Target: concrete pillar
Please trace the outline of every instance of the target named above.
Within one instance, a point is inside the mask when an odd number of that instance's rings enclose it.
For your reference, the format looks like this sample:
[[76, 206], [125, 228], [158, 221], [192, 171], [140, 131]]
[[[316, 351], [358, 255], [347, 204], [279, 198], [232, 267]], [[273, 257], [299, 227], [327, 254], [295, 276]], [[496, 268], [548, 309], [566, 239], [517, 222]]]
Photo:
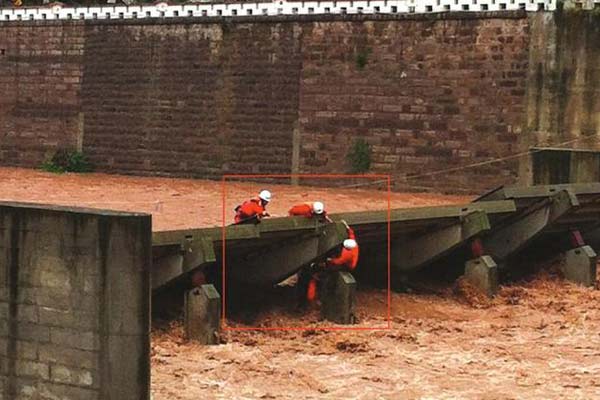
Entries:
[[[62, 207], [0, 202], [0, 399], [34, 398], [61, 399], [127, 399], [150, 400], [150, 269], [152, 265], [151, 215]], [[36, 350], [40, 357], [31, 363], [31, 349]], [[21, 298], [25, 293], [28, 305], [23, 306]]]
[[185, 334], [188, 339], [197, 341], [203, 344], [219, 344], [219, 338], [221, 311], [221, 299], [219, 294], [212, 284], [205, 284], [200, 287], [192, 289], [186, 293], [185, 300]]
[[392, 246], [390, 255], [393, 272], [400, 271], [411, 271], [424, 266], [433, 261], [442, 257], [466, 242], [470, 239], [490, 229], [490, 224], [487, 215], [484, 211], [476, 210], [467, 213], [456, 219], [454, 223], [449, 225], [445, 225], [436, 229], [432, 229], [427, 233], [403, 242], [397, 243]]
[[480, 290], [485, 293], [490, 297], [497, 293], [498, 289], [498, 267], [492, 257], [485, 255], [478, 258], [467, 261], [465, 267], [465, 277], [469, 283]]
[[297, 122], [294, 125], [292, 140], [292, 150], [291, 171], [292, 175], [291, 180], [291, 185], [299, 185], [299, 177], [296, 175], [300, 173], [300, 150], [302, 141], [301, 132]]
[[354, 313], [356, 298], [356, 281], [350, 272], [340, 271], [326, 274], [323, 280], [320, 299], [322, 304], [321, 311], [322, 317], [330, 321], [340, 324], [351, 324], [355, 322], [355, 317]]
[[484, 248], [487, 254], [500, 262], [504, 262], [511, 256], [516, 254], [523, 249], [549, 226], [579, 205], [579, 202], [575, 194], [569, 190], [561, 190], [546, 198], [543, 202], [535, 203], [522, 210], [520, 214], [507, 220], [499, 227], [491, 231], [481, 239]]
[[593, 249], [589, 245], [585, 245], [566, 252], [561, 267], [562, 272], [566, 280], [572, 281], [585, 286], [593, 286], [596, 280], [597, 256]]

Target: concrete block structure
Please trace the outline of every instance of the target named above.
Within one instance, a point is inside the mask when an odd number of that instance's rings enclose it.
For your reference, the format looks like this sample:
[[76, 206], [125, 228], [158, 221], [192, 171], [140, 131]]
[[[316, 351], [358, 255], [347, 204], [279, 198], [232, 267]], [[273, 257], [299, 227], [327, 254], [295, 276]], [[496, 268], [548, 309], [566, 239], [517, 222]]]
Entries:
[[465, 277], [469, 283], [482, 292], [491, 297], [497, 293], [499, 285], [498, 268], [494, 260], [489, 256], [482, 256], [468, 261], [465, 266]]
[[[322, 260], [338, 251], [346, 235], [342, 220], [347, 222], [355, 231], [362, 251], [355, 277], [373, 282], [387, 282], [389, 253], [391, 288], [401, 289], [408, 277], [436, 264], [465, 266], [466, 278], [490, 296], [497, 290], [499, 270], [513, 268], [532, 251], [539, 251], [549, 241], [556, 240], [562, 243], [544, 252], [550, 255], [567, 254], [573, 269], [573, 279], [589, 286], [593, 280], [591, 254], [583, 247], [585, 238], [595, 245], [600, 241], [600, 219], [597, 212], [596, 200], [600, 192], [600, 182], [523, 187], [515, 186], [500, 187], [467, 204], [429, 207], [331, 214], [332, 224], [304, 218], [273, 218], [256, 225], [229, 226], [225, 228], [225, 243], [221, 242], [223, 233], [219, 227], [184, 231], [156, 232], [153, 237], [153, 250], [156, 262], [153, 268], [153, 289], [157, 290], [168, 281], [176, 281], [198, 269], [219, 267], [224, 245], [226, 257], [227, 286], [234, 280], [236, 285], [267, 288], [287, 278], [305, 266]], [[575, 232], [582, 237], [580, 244], [568, 243]], [[586, 263], [580, 260], [579, 254], [588, 254]], [[176, 268], [166, 261], [178, 259]]]
[[590, 246], [586, 245], [568, 251], [565, 253], [561, 268], [563, 274], [566, 279], [585, 286], [592, 286], [596, 283], [597, 265], [597, 254]]
[[594, 182], [600, 182], [600, 151], [562, 148], [533, 148], [531, 152], [531, 175], [526, 183], [532, 185], [543, 185], [577, 183]]
[[[302, 217], [276, 218], [267, 219], [256, 225], [230, 225], [225, 228], [225, 260], [223, 260], [222, 228], [211, 228], [158, 232], [153, 235], [153, 254], [152, 287], [155, 291], [163, 286], [181, 279], [196, 270], [206, 268], [223, 263], [227, 271], [227, 277], [236, 281], [259, 286], [270, 286], [290, 276], [302, 267], [338, 248], [347, 236], [345, 228], [341, 223], [325, 224], [319, 221]], [[254, 272], [248, 274], [249, 269]]]
[[361, 257], [358, 268], [354, 273], [359, 279], [364, 278], [374, 284], [387, 281], [388, 233], [386, 226], [389, 219], [389, 232], [390, 277], [392, 289], [402, 289], [408, 276], [417, 272], [441, 260], [455, 257], [463, 264], [466, 260], [459, 253], [501, 221], [516, 212], [515, 202], [508, 200], [445, 206], [423, 207], [391, 210], [389, 215], [384, 211], [332, 214], [331, 218], [335, 221], [343, 219], [351, 225], [357, 234], [361, 248]]
[[320, 298], [322, 304], [321, 311], [322, 317], [330, 321], [340, 324], [353, 324], [356, 318], [354, 313], [356, 301], [356, 281], [350, 272], [341, 271], [324, 274]]
[[0, 202], [0, 399], [38, 398], [42, 399], [90, 400], [149, 399], [150, 368], [149, 353], [150, 306], [151, 220], [150, 215]]
[[186, 293], [185, 302], [185, 332], [188, 339], [196, 341], [203, 344], [219, 344], [219, 339], [221, 312], [221, 297], [213, 285], [209, 284], [191, 290]]
[[[596, 271], [595, 260], [596, 254], [592, 247], [585, 245], [585, 241], [598, 247], [598, 234], [600, 226], [597, 210], [597, 199], [600, 192], [600, 182], [551, 185], [540, 185], [528, 187], [502, 187], [480, 197], [475, 203], [490, 201], [513, 200], [517, 205], [517, 211], [483, 237], [482, 241], [485, 252], [493, 257], [502, 269], [514, 267], [513, 263], [537, 246], [539, 250], [541, 244], [546, 255], [563, 255], [563, 271], [565, 278], [589, 286], [595, 282]], [[572, 237], [580, 237], [575, 243]], [[549, 248], [548, 243], [553, 243]]]

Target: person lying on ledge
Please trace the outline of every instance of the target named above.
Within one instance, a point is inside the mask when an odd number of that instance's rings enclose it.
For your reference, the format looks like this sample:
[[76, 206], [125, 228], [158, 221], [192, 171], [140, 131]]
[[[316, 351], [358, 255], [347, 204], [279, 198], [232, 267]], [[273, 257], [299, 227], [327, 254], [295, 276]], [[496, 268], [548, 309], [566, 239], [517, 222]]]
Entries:
[[262, 218], [271, 216], [265, 209], [271, 200], [271, 193], [267, 190], [261, 190], [257, 197], [251, 199], [246, 201], [240, 205], [238, 205], [235, 209], [236, 214], [234, 218], [234, 224], [242, 224], [259, 223]]
[[303, 216], [309, 218], [321, 218], [330, 223], [333, 222], [328, 216], [323, 203], [318, 201], [311, 203], [304, 203], [295, 205], [287, 212], [291, 216]]

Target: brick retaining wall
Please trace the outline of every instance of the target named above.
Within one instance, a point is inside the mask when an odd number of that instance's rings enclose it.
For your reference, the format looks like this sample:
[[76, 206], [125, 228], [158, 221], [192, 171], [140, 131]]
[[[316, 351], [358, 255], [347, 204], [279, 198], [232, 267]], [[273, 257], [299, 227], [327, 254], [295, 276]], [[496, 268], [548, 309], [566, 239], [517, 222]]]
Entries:
[[[393, 174], [396, 189], [478, 192], [505, 183], [514, 183], [527, 160], [515, 159], [440, 175], [422, 174], [510, 156], [525, 151], [542, 137], [548, 145], [600, 130], [594, 114], [597, 89], [582, 82], [596, 75], [591, 60], [576, 79], [562, 79], [559, 86], [551, 84], [560, 71], [544, 69], [544, 62], [566, 69], [570, 64], [540, 58], [540, 36], [555, 29], [564, 30], [576, 25], [593, 33], [593, 21], [554, 28], [553, 14], [514, 12], [403, 15], [308, 15], [222, 19], [181, 18], [138, 20], [38, 21], [0, 22], [0, 164], [36, 167], [59, 147], [82, 148], [101, 172], [218, 178], [225, 173], [345, 173], [351, 171], [345, 156], [355, 139], [365, 138], [373, 151], [371, 172]], [[548, 109], [558, 109], [551, 116], [567, 120], [551, 127], [578, 127], [568, 121], [587, 121], [576, 132], [540, 132]], [[585, 53], [577, 40], [581, 35], [560, 35], [562, 48], [576, 47]], [[559, 58], [576, 50], [555, 52]], [[527, 78], [540, 75], [542, 82]], [[589, 105], [578, 106], [583, 98]]]

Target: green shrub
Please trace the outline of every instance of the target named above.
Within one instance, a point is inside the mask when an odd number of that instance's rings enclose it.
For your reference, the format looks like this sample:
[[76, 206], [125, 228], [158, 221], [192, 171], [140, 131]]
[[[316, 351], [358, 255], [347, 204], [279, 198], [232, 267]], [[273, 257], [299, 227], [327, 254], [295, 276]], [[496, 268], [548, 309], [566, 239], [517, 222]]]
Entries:
[[347, 155], [347, 159], [350, 165], [351, 173], [363, 173], [369, 171], [371, 164], [371, 150], [369, 145], [366, 141], [362, 139], [357, 139], [353, 144]]
[[91, 164], [83, 153], [65, 149], [60, 149], [55, 152], [53, 156], [42, 164], [41, 168], [47, 172], [58, 173], [71, 172], [82, 173], [91, 172], [93, 169]]
[[357, 53], [356, 56], [355, 63], [356, 61], [356, 66], [359, 70], [363, 70], [366, 66], [368, 63], [369, 56], [371, 52], [371, 49], [367, 49]]

